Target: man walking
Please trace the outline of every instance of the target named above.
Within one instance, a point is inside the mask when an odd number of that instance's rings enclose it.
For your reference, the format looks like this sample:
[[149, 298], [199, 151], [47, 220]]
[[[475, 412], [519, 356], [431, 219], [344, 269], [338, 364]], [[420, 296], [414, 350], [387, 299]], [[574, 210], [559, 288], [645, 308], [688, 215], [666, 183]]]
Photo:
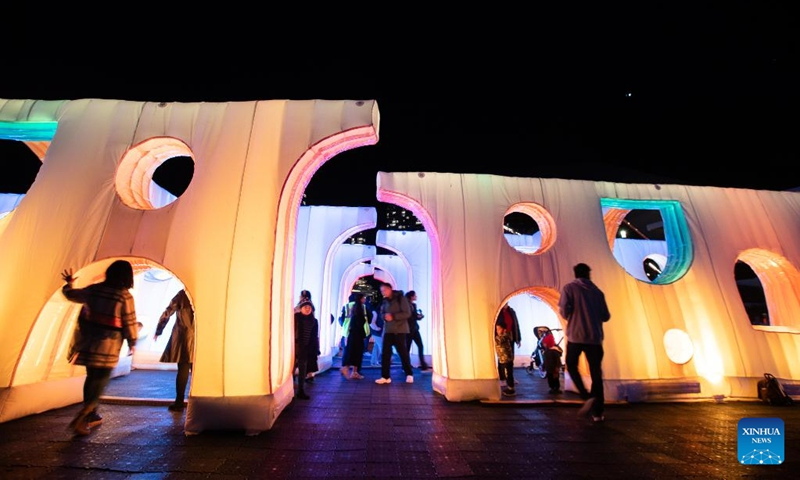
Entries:
[[[603, 323], [610, 319], [610, 313], [603, 293], [590, 279], [590, 267], [582, 262], [573, 267], [575, 279], [562, 288], [559, 303], [560, 314], [567, 321], [566, 334], [567, 339], [566, 356], [566, 368], [581, 396], [586, 401], [579, 411], [580, 416], [591, 412], [592, 419], [596, 422], [604, 421], [604, 399], [602, 369], [601, 367], [604, 354], [602, 343], [604, 338]], [[581, 353], [585, 354], [589, 366], [591, 379], [591, 392], [587, 392], [578, 369], [578, 363]]]
[[402, 291], [393, 289], [392, 284], [383, 282], [379, 288], [383, 298], [379, 311], [379, 315], [384, 321], [384, 328], [381, 365], [381, 377], [375, 381], [379, 384], [391, 384], [390, 372], [392, 347], [396, 350], [401, 360], [402, 367], [405, 374], [407, 383], [413, 383], [414, 380], [407, 343], [407, 337], [409, 330], [408, 320], [411, 315], [411, 306]]

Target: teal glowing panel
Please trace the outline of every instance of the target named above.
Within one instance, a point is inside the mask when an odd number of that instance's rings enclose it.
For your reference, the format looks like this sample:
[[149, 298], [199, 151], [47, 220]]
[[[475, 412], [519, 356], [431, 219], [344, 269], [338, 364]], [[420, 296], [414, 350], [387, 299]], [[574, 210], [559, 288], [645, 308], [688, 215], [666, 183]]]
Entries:
[[52, 141], [59, 123], [53, 121], [41, 122], [33, 122], [29, 121], [21, 122], [6, 122], [0, 121], [0, 139], [24, 141]]
[[601, 198], [601, 207], [636, 210], [658, 210], [663, 220], [664, 232], [668, 255], [664, 270], [654, 279], [653, 284], [669, 284], [676, 281], [686, 274], [693, 261], [693, 249], [690, 232], [680, 202], [672, 200], [641, 200], [610, 198]]

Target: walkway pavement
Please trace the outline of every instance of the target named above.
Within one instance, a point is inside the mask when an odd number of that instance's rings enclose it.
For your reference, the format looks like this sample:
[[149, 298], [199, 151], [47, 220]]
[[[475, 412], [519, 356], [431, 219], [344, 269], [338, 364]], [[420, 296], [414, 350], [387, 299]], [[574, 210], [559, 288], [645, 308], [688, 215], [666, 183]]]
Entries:
[[[617, 404], [608, 406], [603, 424], [576, 415], [579, 403], [526, 402], [546, 394], [546, 381], [517, 369], [521, 392], [519, 401], [452, 403], [432, 391], [430, 375], [416, 372], [414, 384], [405, 384], [402, 372], [394, 367], [391, 385], [375, 385], [380, 370], [365, 369], [365, 380], [346, 380], [335, 369], [321, 374], [307, 387], [311, 400], [295, 400], [280, 416], [272, 430], [248, 437], [241, 431], [206, 432], [189, 437], [183, 434], [183, 414], [166, 410], [174, 387], [174, 371], [133, 371], [130, 375], [112, 380], [100, 412], [106, 420], [87, 437], [74, 437], [65, 428], [79, 407], [75, 405], [0, 424], [0, 477], [4, 480], [21, 478], [66, 479], [89, 478], [107, 479], [382, 478], [556, 478], [731, 478], [735, 477], [796, 478], [800, 467], [800, 407], [770, 407], [753, 402]], [[785, 424], [785, 461], [779, 465], [740, 465], [737, 456], [737, 424], [744, 417], [780, 417]], [[138, 401], [145, 392], [153, 398]]]

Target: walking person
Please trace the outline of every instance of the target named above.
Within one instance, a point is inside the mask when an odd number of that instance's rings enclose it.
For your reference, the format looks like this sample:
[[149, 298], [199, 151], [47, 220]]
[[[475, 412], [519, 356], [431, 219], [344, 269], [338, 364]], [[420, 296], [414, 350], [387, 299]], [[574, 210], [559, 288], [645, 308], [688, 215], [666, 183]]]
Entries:
[[[515, 350], [514, 345], [516, 344], [517, 348], [521, 346], [521, 332], [517, 315], [514, 309], [507, 303], [501, 308], [496, 319], [495, 325], [501, 324], [508, 333], [512, 342], [511, 360], [513, 365], [515, 357]], [[498, 362], [499, 379], [504, 382], [506, 379], [504, 370]]]
[[175, 386], [175, 401], [167, 407], [171, 411], [182, 411], [185, 407], [185, 394], [193, 364], [194, 354], [194, 310], [185, 289], [181, 289], [171, 300], [161, 315], [157, 324], [153, 340], [156, 341], [162, 334], [171, 317], [175, 313], [175, 321], [166, 347], [160, 358], [160, 363], [177, 363], [177, 370]]
[[310, 300], [304, 300], [298, 305], [299, 311], [294, 313], [295, 353], [295, 364], [293, 370], [297, 370], [296, 380], [297, 386], [296, 396], [300, 399], [306, 400], [310, 398], [305, 391], [305, 383], [310, 357], [316, 358], [319, 354], [319, 324], [313, 313], [313, 305]]
[[[567, 342], [565, 363], [568, 372], [585, 403], [579, 410], [579, 415], [591, 414], [593, 421], [598, 422], [604, 421], [604, 398], [602, 368], [602, 361], [604, 354], [602, 343], [604, 338], [603, 324], [611, 318], [604, 294], [590, 279], [590, 267], [584, 263], [579, 263], [573, 267], [575, 279], [568, 283], [562, 288], [559, 301], [559, 310], [562, 317], [567, 321], [566, 332]], [[591, 392], [587, 391], [578, 370], [578, 363], [581, 353], [585, 354], [591, 377]]]
[[421, 310], [417, 306], [416, 302], [417, 298], [415, 290], [411, 290], [405, 294], [411, 306], [411, 315], [409, 319], [409, 334], [407, 339], [407, 343], [409, 351], [409, 356], [413, 344], [416, 344], [418, 352], [419, 367], [421, 371], [427, 371], [431, 369], [428, 365], [424, 357], [424, 348], [419, 325], [419, 321], [425, 317]]
[[78, 435], [88, 435], [93, 427], [100, 425], [103, 420], [97, 411], [99, 400], [109, 381], [112, 370], [118, 363], [123, 341], [127, 341], [130, 356], [134, 353], [138, 331], [134, 299], [129, 290], [134, 286], [133, 270], [131, 264], [124, 260], [116, 260], [105, 270], [105, 280], [82, 288], [73, 288], [74, 277], [71, 268], [62, 272], [62, 278], [66, 283], [62, 288], [62, 292], [69, 301], [83, 304], [68, 353], [69, 363], [86, 366], [86, 377], [83, 387], [83, 406], [70, 423], [68, 428]]
[[413, 383], [414, 379], [407, 344], [407, 336], [409, 332], [408, 320], [411, 315], [411, 307], [401, 290], [393, 290], [391, 283], [383, 282], [379, 288], [383, 298], [379, 311], [379, 315], [384, 321], [383, 345], [381, 363], [381, 377], [375, 381], [379, 384], [391, 384], [390, 371], [392, 352], [392, 346], [396, 350], [401, 360], [402, 368], [406, 376], [406, 383]]

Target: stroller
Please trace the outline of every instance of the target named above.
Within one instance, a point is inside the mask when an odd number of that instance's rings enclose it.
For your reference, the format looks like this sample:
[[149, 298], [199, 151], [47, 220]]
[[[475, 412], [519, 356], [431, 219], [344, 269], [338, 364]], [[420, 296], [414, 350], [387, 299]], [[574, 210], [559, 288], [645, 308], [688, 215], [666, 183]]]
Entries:
[[[553, 335], [555, 339], [554, 332], [563, 331], [560, 328], [552, 329], [546, 326], [538, 326], [533, 328], [533, 331], [537, 339], [537, 346], [531, 355], [531, 362], [526, 368], [526, 373], [533, 374], [535, 370], [542, 379], [549, 377], [545, 366], [545, 353], [547, 349], [543, 344], [543, 340], [549, 335]], [[560, 345], [563, 339], [563, 335], [555, 344], [559, 351], [563, 354], [563, 350]]]

